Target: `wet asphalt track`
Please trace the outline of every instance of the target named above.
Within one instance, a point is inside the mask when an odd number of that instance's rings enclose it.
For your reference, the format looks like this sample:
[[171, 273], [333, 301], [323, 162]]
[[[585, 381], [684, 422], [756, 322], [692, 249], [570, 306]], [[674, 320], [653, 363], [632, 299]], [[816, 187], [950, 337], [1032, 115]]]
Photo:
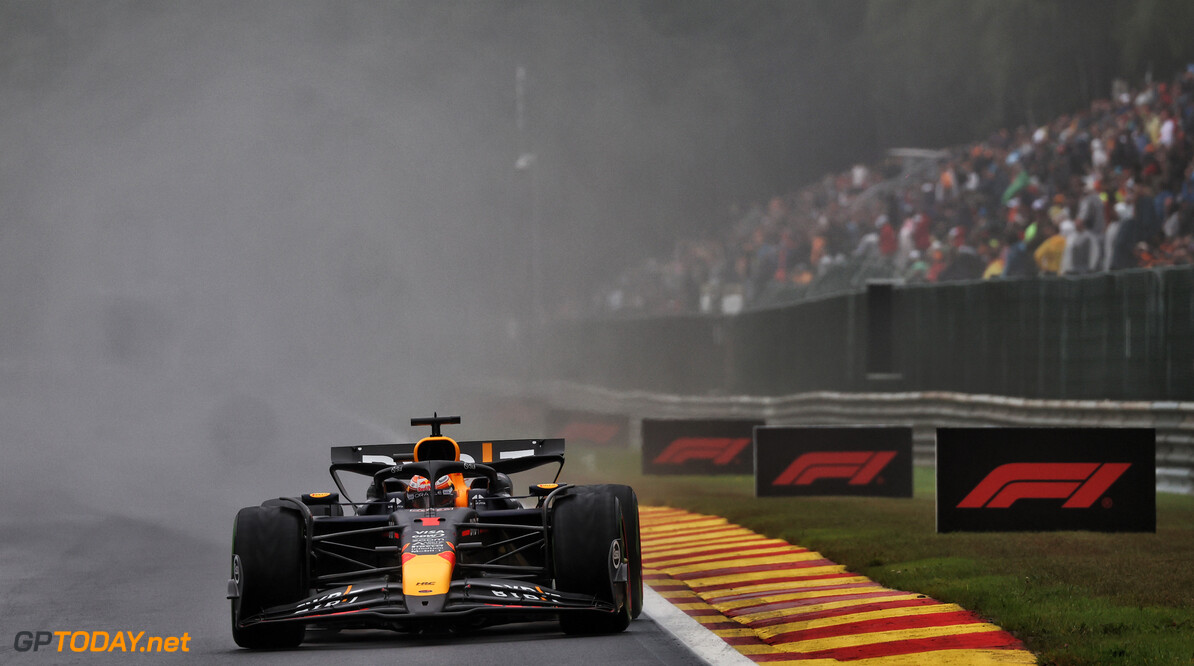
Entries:
[[[566, 637], [551, 623], [498, 626], [463, 636], [416, 637], [388, 632], [346, 632], [340, 636], [308, 643], [294, 651], [257, 653], [237, 649], [228, 629], [228, 603], [224, 598], [229, 543], [213, 538], [204, 538], [129, 518], [76, 516], [31, 523], [9, 517], [3, 518], [0, 552], [0, 618], [4, 618], [0, 662], [13, 664], [169, 662], [190, 663], [376, 663], [401, 661], [405, 665], [460, 663], [515, 664], [524, 663], [569, 664], [598, 659], [603, 663], [636, 664], [696, 664], [700, 661], [644, 614], [624, 634], [596, 637]], [[190, 636], [189, 651], [149, 655], [113, 653], [33, 652], [16, 652], [13, 639], [19, 631], [145, 631], [147, 636]]]

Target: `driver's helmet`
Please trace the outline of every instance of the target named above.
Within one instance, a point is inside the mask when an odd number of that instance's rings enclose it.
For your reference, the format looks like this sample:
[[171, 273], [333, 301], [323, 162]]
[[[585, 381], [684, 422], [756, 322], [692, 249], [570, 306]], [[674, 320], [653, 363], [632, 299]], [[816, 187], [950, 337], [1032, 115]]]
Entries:
[[419, 475], [414, 475], [407, 484], [406, 497], [406, 507], [419, 509], [452, 507], [456, 505], [457, 492], [454, 485], [448, 475], [440, 476], [433, 487], [428, 478]]

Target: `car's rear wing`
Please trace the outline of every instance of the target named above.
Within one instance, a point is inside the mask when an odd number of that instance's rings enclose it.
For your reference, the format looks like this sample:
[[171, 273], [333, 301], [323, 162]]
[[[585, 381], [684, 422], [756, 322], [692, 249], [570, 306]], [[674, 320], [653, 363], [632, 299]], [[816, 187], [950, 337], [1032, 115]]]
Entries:
[[[564, 439], [532, 439], [479, 441], [459, 441], [460, 459], [466, 462], [483, 463], [502, 473], [510, 474], [529, 470], [545, 464], [556, 463], [562, 466], [564, 458]], [[331, 447], [332, 468], [369, 473], [365, 470], [413, 461], [414, 443]]]

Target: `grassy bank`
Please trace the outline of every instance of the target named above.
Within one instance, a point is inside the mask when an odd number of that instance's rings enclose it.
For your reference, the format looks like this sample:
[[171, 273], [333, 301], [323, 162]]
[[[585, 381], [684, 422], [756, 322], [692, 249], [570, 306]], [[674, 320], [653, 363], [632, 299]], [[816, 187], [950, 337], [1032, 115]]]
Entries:
[[718, 515], [759, 532], [817, 550], [830, 558], [889, 587], [922, 593], [971, 609], [1015, 634], [1047, 664], [1194, 664], [1194, 497], [1161, 494], [1157, 498], [1157, 534], [1048, 533], [936, 534], [934, 524], [934, 481], [932, 469], [916, 469], [914, 498], [901, 500], [862, 498], [753, 498], [753, 482], [749, 477], [641, 476], [636, 452], [570, 449], [564, 480], [572, 482], [615, 481], [633, 485], [644, 504], [673, 506]]

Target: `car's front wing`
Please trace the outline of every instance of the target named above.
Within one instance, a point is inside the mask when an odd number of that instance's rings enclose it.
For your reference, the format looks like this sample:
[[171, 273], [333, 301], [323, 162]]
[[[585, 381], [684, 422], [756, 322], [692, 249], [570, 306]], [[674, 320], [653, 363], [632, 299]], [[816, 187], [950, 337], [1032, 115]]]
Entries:
[[404, 595], [401, 583], [376, 578], [324, 590], [300, 602], [272, 607], [243, 620], [242, 627], [263, 623], [298, 622], [337, 625], [398, 627], [426, 622], [448, 622], [458, 619], [478, 624], [497, 624], [509, 621], [520, 621], [523, 616], [545, 615], [581, 610], [614, 612], [618, 610], [614, 605], [587, 595], [567, 593], [523, 581], [492, 578], [472, 578], [452, 581], [448, 593], [432, 597]]

